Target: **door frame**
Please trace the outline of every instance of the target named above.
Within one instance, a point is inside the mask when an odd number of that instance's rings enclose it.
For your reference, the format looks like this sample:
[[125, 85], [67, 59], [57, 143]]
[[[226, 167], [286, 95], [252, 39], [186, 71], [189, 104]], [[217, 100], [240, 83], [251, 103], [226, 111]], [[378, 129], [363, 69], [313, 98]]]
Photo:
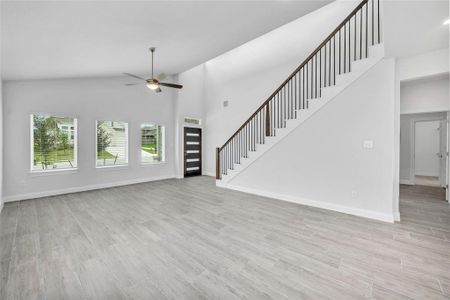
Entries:
[[450, 203], [449, 191], [450, 171], [450, 161], [449, 157], [450, 137], [450, 112], [447, 112], [445, 121], [445, 125], [447, 129], [446, 151], [445, 155], [447, 172], [446, 173], [446, 181], [445, 179], [446, 187], [445, 185], [446, 193], [446, 200]]
[[[203, 150], [202, 152], [203, 144], [202, 127], [192, 126], [183, 126], [183, 136], [182, 140], [183, 156], [183, 166], [182, 171], [183, 177], [200, 176], [203, 174], [203, 167], [202, 169], [203, 161]], [[185, 142], [186, 130], [187, 128], [196, 129], [200, 130], [200, 145], [199, 149], [200, 161], [200, 171], [199, 169], [200, 174], [196, 175], [186, 175], [185, 173], [187, 160], [186, 162], [186, 157]]]

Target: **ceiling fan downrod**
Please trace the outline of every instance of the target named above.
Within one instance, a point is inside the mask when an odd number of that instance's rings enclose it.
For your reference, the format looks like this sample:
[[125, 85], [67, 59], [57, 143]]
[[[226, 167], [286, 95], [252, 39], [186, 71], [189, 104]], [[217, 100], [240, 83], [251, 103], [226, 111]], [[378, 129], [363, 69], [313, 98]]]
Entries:
[[156, 48], [155, 47], [151, 47], [150, 49], [152, 57], [152, 71], [151, 75], [152, 73], [151, 77], [153, 80], [154, 76], [154, 53]]

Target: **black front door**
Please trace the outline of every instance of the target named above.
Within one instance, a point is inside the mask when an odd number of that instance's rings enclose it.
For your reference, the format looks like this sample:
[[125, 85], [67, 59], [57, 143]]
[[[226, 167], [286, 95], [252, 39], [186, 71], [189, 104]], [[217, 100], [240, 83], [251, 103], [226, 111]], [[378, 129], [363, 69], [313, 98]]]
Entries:
[[201, 141], [201, 128], [195, 128], [185, 127], [184, 130], [184, 177], [191, 176], [202, 175], [202, 155], [201, 146], [202, 148]]

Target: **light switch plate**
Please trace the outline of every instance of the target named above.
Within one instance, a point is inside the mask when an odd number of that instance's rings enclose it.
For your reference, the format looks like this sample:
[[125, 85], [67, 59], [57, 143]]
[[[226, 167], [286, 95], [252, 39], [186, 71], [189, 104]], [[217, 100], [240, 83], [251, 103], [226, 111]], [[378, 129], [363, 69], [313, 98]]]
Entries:
[[372, 149], [373, 147], [373, 141], [371, 140], [367, 140], [363, 142], [363, 147], [366, 149]]

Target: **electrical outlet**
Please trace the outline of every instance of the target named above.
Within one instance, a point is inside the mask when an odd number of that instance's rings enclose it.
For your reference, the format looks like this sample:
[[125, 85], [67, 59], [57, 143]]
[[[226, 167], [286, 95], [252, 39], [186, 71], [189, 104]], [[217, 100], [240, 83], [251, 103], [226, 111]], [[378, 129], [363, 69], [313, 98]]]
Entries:
[[351, 193], [352, 197], [356, 197], [357, 195], [357, 191], [354, 191], [354, 189]]

